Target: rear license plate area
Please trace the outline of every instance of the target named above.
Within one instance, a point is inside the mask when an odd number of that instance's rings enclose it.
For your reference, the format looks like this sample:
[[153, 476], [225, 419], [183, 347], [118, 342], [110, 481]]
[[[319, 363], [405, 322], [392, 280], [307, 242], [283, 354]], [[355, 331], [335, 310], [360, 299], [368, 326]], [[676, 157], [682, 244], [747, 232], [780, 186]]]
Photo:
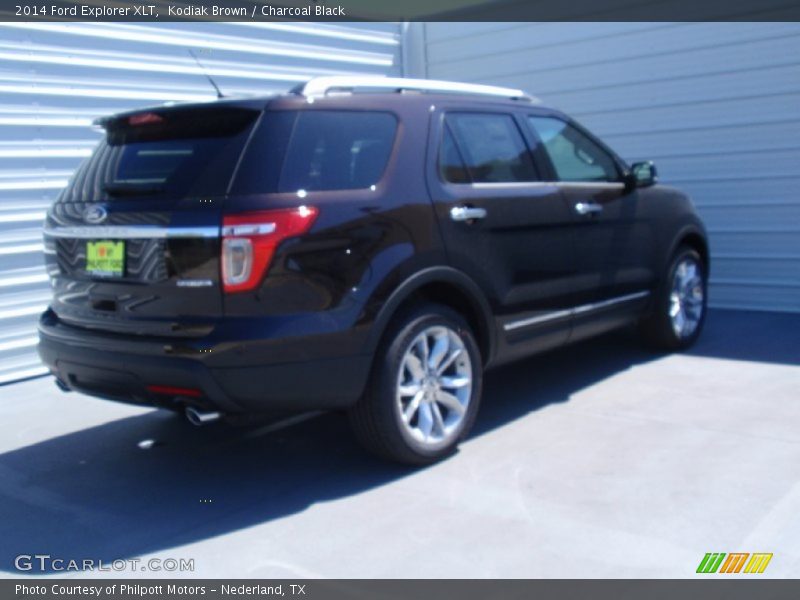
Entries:
[[107, 278], [120, 278], [124, 276], [125, 264], [125, 241], [101, 240], [87, 242], [86, 249], [86, 265], [85, 270], [88, 275]]

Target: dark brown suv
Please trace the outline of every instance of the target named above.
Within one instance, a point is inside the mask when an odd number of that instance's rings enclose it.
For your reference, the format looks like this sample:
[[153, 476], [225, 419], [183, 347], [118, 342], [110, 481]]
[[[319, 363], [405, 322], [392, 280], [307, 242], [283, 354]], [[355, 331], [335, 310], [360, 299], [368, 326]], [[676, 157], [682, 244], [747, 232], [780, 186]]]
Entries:
[[688, 347], [699, 336], [705, 313], [708, 254], [705, 231], [686, 194], [658, 185], [652, 163], [627, 164], [573, 120], [516, 90], [456, 83], [398, 79], [333, 77], [316, 79], [283, 96], [153, 108], [102, 119], [106, 136], [48, 213], [45, 229], [46, 255], [54, 296], [40, 323], [40, 354], [63, 388], [112, 399], [182, 410], [196, 425], [229, 415], [277, 410], [348, 409], [356, 434], [368, 448], [392, 459], [420, 465], [451, 452], [469, 431], [479, 407], [483, 369], [636, 322], [649, 343], [672, 350]]

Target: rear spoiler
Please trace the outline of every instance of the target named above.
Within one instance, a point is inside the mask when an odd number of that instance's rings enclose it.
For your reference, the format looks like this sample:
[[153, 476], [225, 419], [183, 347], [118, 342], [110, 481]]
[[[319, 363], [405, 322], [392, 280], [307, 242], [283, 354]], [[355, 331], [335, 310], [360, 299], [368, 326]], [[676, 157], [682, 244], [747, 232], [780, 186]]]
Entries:
[[254, 122], [262, 110], [250, 107], [210, 103], [205, 105], [188, 105], [179, 107], [151, 108], [99, 118], [94, 121], [94, 125], [105, 130], [111, 143], [119, 144], [170, 139], [225, 137], [236, 135]]

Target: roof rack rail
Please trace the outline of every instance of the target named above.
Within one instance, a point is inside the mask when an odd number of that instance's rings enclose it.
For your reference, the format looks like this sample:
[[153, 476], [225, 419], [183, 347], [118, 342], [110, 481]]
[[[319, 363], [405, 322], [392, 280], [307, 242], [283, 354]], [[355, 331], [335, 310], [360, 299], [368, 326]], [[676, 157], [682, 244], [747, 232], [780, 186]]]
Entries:
[[331, 92], [353, 92], [357, 89], [401, 92], [406, 91], [456, 93], [497, 97], [534, 102], [539, 100], [521, 90], [487, 85], [435, 80], [375, 76], [324, 76], [315, 78], [294, 88], [292, 92], [308, 97], [315, 97], [324, 96]]

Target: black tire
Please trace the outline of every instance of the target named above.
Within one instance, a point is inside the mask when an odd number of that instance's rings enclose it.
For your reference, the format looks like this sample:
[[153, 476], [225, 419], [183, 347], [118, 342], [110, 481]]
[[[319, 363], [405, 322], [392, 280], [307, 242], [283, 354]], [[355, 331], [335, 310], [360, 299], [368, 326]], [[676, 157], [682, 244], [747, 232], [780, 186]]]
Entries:
[[[454, 452], [460, 442], [470, 431], [478, 411], [482, 389], [482, 362], [479, 349], [469, 325], [461, 315], [448, 307], [436, 304], [421, 304], [398, 316], [387, 332], [376, 354], [372, 372], [364, 395], [349, 413], [350, 422], [356, 437], [363, 447], [375, 455], [396, 462], [417, 466], [433, 463]], [[464, 361], [468, 360], [471, 370], [471, 383], [469, 401], [457, 428], [453, 429], [453, 439], [441, 441], [442, 446], [433, 448], [415, 439], [403, 420], [397, 398], [400, 373], [406, 352], [421, 335], [433, 327], [444, 327], [457, 334], [464, 347], [459, 361], [464, 369]]]
[[[696, 342], [701, 333], [705, 320], [707, 309], [707, 285], [708, 271], [707, 266], [699, 253], [693, 248], [686, 246], [681, 246], [674, 254], [657, 288], [653, 299], [652, 310], [640, 323], [640, 334], [645, 344], [653, 349], [661, 351], [677, 351], [689, 348]], [[677, 333], [670, 315], [672, 291], [677, 269], [686, 260], [693, 261], [697, 266], [701, 280], [702, 296], [700, 317], [696, 327], [689, 333], [683, 336]]]

